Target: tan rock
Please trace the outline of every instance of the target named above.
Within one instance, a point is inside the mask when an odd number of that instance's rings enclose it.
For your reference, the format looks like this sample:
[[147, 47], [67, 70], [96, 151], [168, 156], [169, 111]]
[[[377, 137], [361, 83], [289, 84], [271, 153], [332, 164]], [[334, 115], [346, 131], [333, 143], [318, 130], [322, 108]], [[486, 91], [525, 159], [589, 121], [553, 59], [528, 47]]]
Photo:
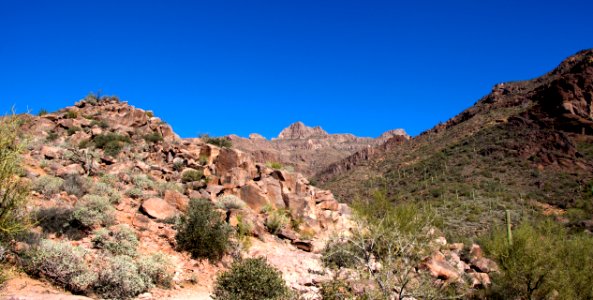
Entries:
[[499, 270], [497, 264], [493, 261], [487, 258], [483, 257], [477, 257], [479, 258], [475, 258], [471, 259], [470, 264], [479, 271], [482, 272], [486, 273], [495, 272]]
[[448, 282], [452, 282], [457, 281], [460, 277], [460, 275], [455, 267], [451, 266], [445, 259], [445, 256], [439, 252], [435, 252], [422, 266], [427, 269], [433, 277], [437, 278], [442, 279]]
[[262, 207], [269, 203], [267, 196], [255, 183], [251, 181], [244, 186], [240, 190], [240, 198], [253, 210], [257, 212], [261, 211]]
[[485, 273], [473, 272], [468, 274], [470, 275], [471, 280], [471, 287], [474, 288], [483, 288], [487, 287], [491, 285], [491, 281], [489, 275]]
[[151, 198], [144, 201], [141, 206], [141, 210], [149, 216], [156, 219], [165, 219], [170, 218], [175, 216], [179, 212], [175, 208], [166, 201], [160, 198]]
[[42, 156], [46, 159], [54, 159], [59, 158], [60, 152], [61, 152], [60, 148], [43, 145], [40, 151], [40, 152]]
[[164, 196], [164, 200], [170, 205], [174, 207], [178, 210], [182, 212], [186, 212], [188, 208], [189, 202], [189, 198], [181, 193], [177, 191], [171, 190], [166, 190]]
[[84, 174], [84, 170], [81, 165], [77, 164], [71, 164], [66, 166], [58, 168], [56, 171], [56, 176], [61, 177], [72, 174], [77, 174], [79, 175]]
[[269, 177], [262, 180], [261, 181], [265, 188], [266, 194], [269, 202], [273, 204], [275, 208], [285, 208], [285, 204], [282, 195], [281, 186], [279, 182], [273, 178]]

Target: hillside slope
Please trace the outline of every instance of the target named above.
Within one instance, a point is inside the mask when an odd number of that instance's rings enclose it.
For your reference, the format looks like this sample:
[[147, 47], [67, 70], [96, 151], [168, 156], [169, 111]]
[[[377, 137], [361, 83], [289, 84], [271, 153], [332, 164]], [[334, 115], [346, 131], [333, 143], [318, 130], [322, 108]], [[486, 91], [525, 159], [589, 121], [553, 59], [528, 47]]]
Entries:
[[396, 201], [430, 201], [440, 210], [444, 225], [463, 237], [480, 235], [502, 220], [504, 210], [511, 209], [515, 220], [532, 211], [537, 210], [557, 214], [557, 219], [574, 227], [593, 229], [593, 107], [593, 50], [587, 50], [578, 53], [562, 62], [557, 68], [541, 77], [532, 80], [497, 84], [491, 93], [457, 116], [409, 141], [370, 151], [372, 155], [356, 154], [318, 173], [316, 177], [323, 187], [332, 190], [341, 201], [351, 201], [358, 197], [364, 199], [375, 189], [384, 189]]

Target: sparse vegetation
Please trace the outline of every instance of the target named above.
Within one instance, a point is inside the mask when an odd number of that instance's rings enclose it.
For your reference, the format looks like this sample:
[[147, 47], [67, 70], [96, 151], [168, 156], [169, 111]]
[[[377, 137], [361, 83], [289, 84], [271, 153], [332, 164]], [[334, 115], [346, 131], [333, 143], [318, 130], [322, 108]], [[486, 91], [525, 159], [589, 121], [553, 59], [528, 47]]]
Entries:
[[518, 297], [522, 299], [546, 299], [552, 297], [560, 299], [588, 299], [593, 298], [593, 291], [591, 287], [593, 276], [589, 268], [583, 267], [593, 264], [593, 237], [587, 234], [569, 235], [565, 228], [549, 220], [543, 221], [525, 222], [517, 227], [513, 232], [512, 246], [509, 242], [505, 230], [496, 231], [483, 241], [486, 251], [498, 260], [502, 272], [493, 278], [493, 287], [488, 291], [488, 297], [496, 299]]
[[268, 264], [265, 258], [254, 258], [246, 259], [234, 262], [230, 270], [220, 274], [217, 278], [214, 289], [214, 299], [219, 300], [252, 300], [267, 299], [271, 300], [276, 299], [278, 300], [287, 298], [289, 291], [286, 284], [282, 278], [282, 274], [276, 269]]
[[68, 110], [64, 115], [65, 118], [70, 119], [76, 119], [78, 117], [78, 113], [77, 112], [72, 110]]
[[104, 134], [98, 135], [93, 138], [93, 142], [97, 148], [103, 149], [106, 155], [116, 156], [120, 153], [123, 148], [125, 144], [131, 143], [130, 137], [113, 133]]
[[96, 231], [92, 240], [94, 248], [102, 249], [113, 255], [124, 255], [133, 257], [137, 255], [136, 249], [138, 245], [138, 240], [135, 233], [128, 225], [122, 224], [115, 227], [109, 230], [103, 228]]
[[48, 134], [47, 138], [46, 136], [46, 141], [51, 142], [52, 142], [58, 139], [59, 135], [55, 132], [51, 131]]
[[201, 180], [203, 177], [203, 172], [198, 170], [193, 169], [189, 169], [182, 173], [181, 180], [184, 183], [192, 182]]
[[68, 174], [65, 178], [62, 184], [62, 190], [71, 195], [76, 195], [77, 197], [81, 197], [88, 192], [89, 188], [89, 183], [87, 179], [77, 174]]
[[279, 170], [283, 168], [283, 165], [281, 163], [277, 162], [269, 162], [265, 164], [267, 165], [266, 166], [273, 169]]
[[22, 172], [20, 155], [24, 147], [23, 143], [19, 140], [18, 133], [19, 121], [17, 116], [13, 115], [0, 118], [0, 243], [5, 239], [19, 233], [28, 228], [28, 216], [26, 212], [26, 206], [28, 201], [29, 191], [29, 186], [20, 176]]
[[96, 225], [101, 225], [106, 226], [111, 224], [114, 220], [113, 212], [114, 210], [108, 198], [103, 196], [94, 195], [88, 194], [81, 198], [76, 204], [72, 212], [73, 221], [81, 225], [82, 226], [90, 228]]
[[232, 141], [229, 139], [225, 137], [211, 137], [206, 134], [204, 134], [199, 137], [204, 141], [204, 142], [210, 144], [223, 148], [231, 148], [232, 146]]
[[272, 210], [272, 211], [268, 213], [265, 224], [266, 227], [270, 233], [275, 234], [279, 233], [285, 226], [289, 223], [290, 219], [287, 215], [286, 211], [282, 210]]
[[227, 210], [236, 209], [241, 209], [245, 207], [245, 202], [236, 196], [232, 195], [223, 195], [217, 198], [216, 206], [219, 208]]
[[163, 137], [160, 133], [156, 132], [153, 132], [149, 134], [143, 136], [144, 140], [148, 143], [157, 143], [163, 141]]
[[39, 116], [43, 116], [48, 114], [49, 113], [46, 109], [43, 108], [39, 109], [39, 110], [37, 115]]
[[85, 293], [90, 289], [96, 280], [96, 274], [87, 266], [85, 257], [87, 253], [83, 248], [71, 246], [67, 241], [59, 242], [48, 240], [42, 240], [38, 247], [32, 249], [25, 259], [25, 266], [28, 273], [46, 278], [56, 284], [77, 293]]
[[32, 189], [42, 194], [48, 198], [60, 192], [62, 188], [64, 181], [63, 179], [49, 175], [45, 175], [37, 178], [32, 182]]
[[209, 201], [200, 199], [192, 199], [189, 205], [188, 212], [180, 218], [180, 222], [176, 236], [177, 243], [180, 250], [188, 251], [194, 258], [207, 258], [211, 260], [220, 260], [230, 245], [229, 239], [232, 229], [222, 220], [222, 216], [217, 212]]
[[147, 282], [145, 277], [140, 274], [137, 263], [131, 257], [123, 255], [110, 257], [106, 257], [107, 266], [100, 268], [97, 281], [95, 287], [98, 294], [107, 299], [126, 299], [134, 297], [149, 289], [150, 287], [150, 282]]

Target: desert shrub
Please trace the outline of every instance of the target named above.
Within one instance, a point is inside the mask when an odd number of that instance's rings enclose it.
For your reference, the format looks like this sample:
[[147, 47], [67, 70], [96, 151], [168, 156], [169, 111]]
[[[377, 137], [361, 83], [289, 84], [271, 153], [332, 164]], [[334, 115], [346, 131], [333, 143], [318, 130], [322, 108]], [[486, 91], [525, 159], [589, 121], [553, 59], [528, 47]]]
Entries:
[[20, 155], [24, 147], [23, 143], [18, 139], [19, 129], [19, 121], [17, 117], [13, 115], [0, 118], [0, 243], [5, 237], [9, 237], [22, 231], [28, 227], [26, 209], [29, 193], [29, 186], [20, 176], [22, 172]]
[[276, 269], [268, 264], [264, 258], [250, 258], [234, 262], [230, 270], [223, 272], [217, 277], [214, 289], [214, 299], [221, 300], [234, 300], [285, 299], [289, 292], [281, 273]]
[[103, 149], [106, 155], [117, 156], [122, 150], [124, 145], [131, 143], [130, 137], [113, 133], [104, 134], [98, 135], [93, 138], [94, 143], [97, 148]]
[[111, 203], [117, 203], [120, 201], [121, 197], [120, 192], [108, 184], [103, 182], [98, 182], [92, 187], [91, 191], [92, 193], [100, 196], [104, 196], [108, 197]]
[[150, 288], [151, 284], [145, 280], [147, 278], [140, 274], [136, 263], [130, 256], [116, 256], [107, 258], [107, 266], [103, 267], [99, 270], [98, 279], [95, 285], [96, 292], [101, 296], [108, 299], [126, 299], [134, 297], [144, 292]]
[[119, 255], [136, 256], [137, 254], [138, 239], [134, 231], [130, 227], [124, 224], [115, 227], [110, 230], [104, 229], [100, 229], [96, 231], [92, 241], [94, 247], [100, 249], [107, 251], [113, 255]]
[[508, 298], [519, 297], [523, 299], [546, 299], [556, 294], [562, 299], [586, 299], [593, 298], [593, 291], [590, 284], [593, 279], [593, 275], [588, 268], [582, 266], [593, 264], [593, 237], [586, 235], [569, 235], [563, 227], [551, 221], [540, 221], [538, 222], [526, 222], [518, 226], [513, 232], [512, 246], [508, 241], [505, 230], [496, 231], [483, 241], [484, 247], [488, 254], [498, 261], [501, 273], [493, 277], [493, 286], [489, 296], [493, 298]]
[[350, 286], [346, 282], [336, 279], [334, 279], [327, 282], [322, 283], [320, 291], [323, 300], [343, 300], [356, 299], [356, 298]]
[[70, 195], [75, 195], [78, 197], [80, 197], [87, 193], [89, 186], [87, 179], [77, 174], [68, 174], [64, 179], [62, 186], [62, 190], [66, 192]]
[[285, 212], [280, 210], [273, 210], [273, 211], [269, 213], [266, 219], [265, 225], [269, 232], [273, 234], [277, 234], [281, 230], [289, 223], [290, 218], [288, 217], [287, 216]]
[[281, 163], [277, 162], [269, 162], [265, 165], [273, 169], [279, 170], [283, 168], [283, 165]]
[[201, 166], [205, 166], [208, 162], [208, 156], [204, 155], [200, 155], [199, 159], [199, 163]]
[[89, 194], [81, 198], [76, 204], [72, 212], [73, 221], [85, 227], [92, 227], [96, 225], [102, 225], [106, 226], [112, 223], [114, 220], [113, 214], [114, 210], [108, 198], [103, 196], [93, 195]]
[[322, 253], [322, 261], [326, 267], [335, 268], [337, 269], [342, 268], [354, 268], [356, 265], [361, 263], [360, 258], [364, 257], [364, 251], [357, 246], [353, 243], [349, 241], [339, 240], [333, 240], [328, 242]]
[[103, 129], [108, 129], [109, 127], [109, 123], [105, 120], [92, 120], [90, 124], [91, 127], [97, 126]]
[[231, 148], [232, 146], [232, 141], [229, 139], [225, 137], [211, 137], [206, 134], [204, 134], [199, 137], [204, 141], [204, 142], [210, 144], [223, 148]]
[[157, 143], [163, 141], [163, 137], [160, 133], [156, 132], [153, 132], [149, 134], [143, 136], [144, 140], [148, 143]]
[[77, 132], [82, 130], [83, 129], [77, 126], [73, 126], [73, 127], [68, 128], [67, 133], [69, 135], [73, 135]]
[[184, 183], [198, 181], [203, 178], [203, 172], [198, 170], [190, 169], [182, 173], [181, 180]]
[[211, 260], [217, 260], [221, 258], [229, 246], [229, 239], [231, 231], [230, 227], [223, 221], [220, 213], [216, 211], [211, 203], [206, 200], [198, 199], [191, 199], [187, 213], [180, 218], [180, 222], [176, 236], [177, 243], [180, 250], [185, 250], [191, 253], [192, 257], [199, 258], [207, 258]]
[[70, 119], [74, 119], [78, 117], [78, 113], [77, 112], [72, 110], [68, 110], [64, 115], [65, 118]]
[[139, 188], [134, 187], [127, 190], [126, 193], [127, 196], [136, 199], [141, 198], [145, 195], [144, 194], [143, 190]]
[[148, 118], [150, 118], [154, 117], [154, 112], [152, 111], [146, 111], [145, 113]]
[[168, 191], [176, 191], [181, 193], [184, 191], [183, 190], [182, 186], [175, 182], [163, 181], [165, 182], [157, 182], [157, 186], [156, 188], [160, 197], [164, 197], [165, 192]]
[[50, 197], [55, 194], [59, 193], [62, 187], [64, 180], [60, 178], [49, 175], [45, 175], [37, 178], [32, 182], [32, 189], [46, 196], [46, 197]]
[[218, 197], [216, 202], [216, 206], [219, 208], [228, 210], [233, 209], [241, 209], [245, 207], [245, 202], [238, 197], [233, 195], [223, 195], [219, 197]]
[[158, 286], [165, 287], [171, 287], [174, 274], [175, 273], [174, 266], [170, 260], [167, 256], [161, 253], [158, 253], [153, 255], [140, 258], [137, 263], [139, 274], [145, 278], [144, 281]]
[[155, 183], [154, 183], [153, 179], [148, 176], [144, 174], [137, 174], [132, 176], [132, 182], [135, 186], [135, 187], [143, 190], [150, 189], [154, 188]]
[[37, 114], [39, 116], [43, 116], [48, 114], [49, 113], [48, 110], [47, 110], [43, 108], [39, 109], [39, 110]]
[[49, 131], [47, 138], [46, 136], [46, 141], [51, 142], [52, 142], [58, 139], [59, 135], [55, 132], [51, 131], [50, 133]]
[[89, 269], [85, 261], [86, 251], [80, 247], [73, 247], [67, 242], [57, 242], [49, 240], [41, 240], [39, 246], [29, 251], [25, 258], [25, 268], [28, 273], [46, 278], [56, 284], [74, 292], [81, 293], [87, 292], [96, 280], [96, 276], [94, 272]]

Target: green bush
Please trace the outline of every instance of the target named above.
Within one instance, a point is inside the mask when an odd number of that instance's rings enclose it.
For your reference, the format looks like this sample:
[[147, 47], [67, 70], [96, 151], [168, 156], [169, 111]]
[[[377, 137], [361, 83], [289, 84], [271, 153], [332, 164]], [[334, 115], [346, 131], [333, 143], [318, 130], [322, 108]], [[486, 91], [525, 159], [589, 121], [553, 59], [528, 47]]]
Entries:
[[114, 188], [109, 184], [102, 182], [98, 182], [91, 188], [91, 192], [94, 194], [101, 196], [105, 196], [109, 198], [110, 202], [115, 204], [120, 202], [121, 196], [118, 190]]
[[93, 120], [90, 124], [91, 127], [97, 126], [103, 129], [108, 129], [109, 127], [109, 123], [105, 120]]
[[148, 134], [143, 137], [146, 142], [149, 143], [157, 143], [163, 141], [163, 137], [160, 133], [156, 132], [151, 132], [153, 133]]
[[108, 299], [126, 299], [134, 297], [146, 291], [151, 287], [151, 283], [146, 281], [146, 277], [142, 276], [139, 272], [138, 266], [132, 258], [128, 256], [114, 256], [116, 257], [107, 258], [108, 265], [100, 269], [95, 287], [96, 292], [101, 296]]
[[362, 262], [358, 258], [365, 256], [361, 248], [360, 250], [357, 246], [350, 242], [346, 241], [333, 240], [333, 241], [328, 242], [322, 253], [322, 261], [326, 267], [334, 268], [338, 269], [343, 268], [353, 268]]
[[232, 195], [223, 195], [217, 198], [216, 206], [218, 207], [218, 208], [227, 210], [234, 209], [241, 209], [245, 207], [246, 206], [245, 202], [236, 196]]
[[144, 174], [138, 174], [132, 176], [132, 182], [135, 186], [135, 187], [143, 190], [150, 189], [154, 188], [155, 184], [152, 178]]
[[126, 224], [121, 224], [110, 230], [104, 229], [100, 229], [96, 231], [92, 241], [94, 247], [100, 249], [107, 251], [113, 255], [125, 255], [133, 257], [137, 255], [138, 240], [134, 231]]
[[77, 112], [72, 110], [68, 110], [64, 115], [65, 118], [70, 119], [74, 119], [78, 117], [78, 113]]
[[214, 145], [223, 148], [231, 148], [232, 146], [232, 141], [229, 139], [225, 137], [210, 137], [209, 135], [205, 134], [200, 136], [201, 139], [206, 143]]
[[111, 224], [114, 220], [113, 214], [114, 210], [108, 198], [103, 196], [93, 195], [89, 194], [80, 199], [76, 204], [72, 212], [72, 221], [84, 227], [92, 227], [96, 225], [101, 225], [106, 226]]
[[120, 153], [123, 148], [125, 144], [131, 143], [130, 137], [113, 133], [104, 134], [98, 135], [93, 138], [93, 141], [96, 147], [104, 150], [105, 154], [111, 156], [116, 156]]
[[158, 253], [153, 255], [145, 257], [141, 257], [137, 262], [139, 274], [144, 277], [145, 282], [150, 282], [155, 285], [168, 288], [171, 287], [174, 274], [175, 273], [174, 266], [170, 260], [167, 256], [161, 253]]
[[265, 258], [252, 258], [234, 262], [230, 270], [222, 273], [217, 277], [214, 289], [214, 299], [219, 300], [235, 300], [284, 299], [288, 296], [289, 292], [281, 273], [276, 269], [268, 264]]
[[525, 222], [513, 230], [513, 244], [509, 244], [505, 230], [496, 231], [487, 239], [483, 241], [484, 248], [489, 255], [497, 260], [502, 273], [493, 276], [493, 286], [488, 297], [499, 298], [544, 299], [552, 297], [559, 299], [593, 299], [593, 290], [591, 286], [593, 275], [589, 268], [583, 266], [590, 266], [593, 262], [593, 237], [583, 234], [569, 235], [562, 226], [551, 221], [542, 221], [534, 223]]
[[50, 133], [49, 131], [47, 138], [46, 136], [46, 141], [51, 142], [52, 142], [58, 139], [59, 135], [55, 132], [51, 131]]
[[283, 168], [283, 165], [281, 163], [277, 162], [269, 162], [265, 165], [273, 169], [279, 170]]
[[46, 109], [43, 108], [39, 109], [39, 110], [37, 115], [39, 116], [43, 116], [48, 114], [49, 113]]
[[322, 283], [320, 291], [321, 293], [322, 299], [327, 300], [343, 300], [356, 299], [356, 298], [351, 289], [349, 285], [345, 281], [335, 279], [330, 281]]
[[203, 178], [203, 172], [198, 170], [190, 169], [191, 170], [186, 170], [186, 171], [182, 173], [181, 180], [184, 183], [198, 181]]
[[265, 225], [269, 232], [273, 234], [277, 234], [278, 233], [288, 224], [290, 220], [288, 216], [287, 218], [286, 212], [278, 210], [273, 210], [273, 211], [269, 213], [266, 219]]
[[88, 292], [89, 288], [93, 285], [96, 279], [96, 274], [88, 268], [85, 258], [87, 254], [85, 250], [79, 247], [73, 247], [67, 242], [56, 242], [49, 240], [42, 240], [38, 247], [31, 249], [25, 259], [25, 268], [30, 274], [46, 278], [56, 284], [74, 292], [81, 293]]
[[219, 260], [223, 256], [230, 244], [229, 239], [232, 229], [223, 221], [220, 213], [216, 211], [211, 203], [206, 200], [198, 199], [191, 199], [187, 213], [180, 218], [180, 222], [176, 236], [177, 243], [180, 250], [184, 250], [190, 252], [193, 258], [207, 258], [211, 260]]
[[64, 180], [60, 178], [49, 175], [45, 175], [37, 178], [32, 182], [32, 189], [42, 194], [47, 197], [51, 197], [55, 194], [59, 193], [62, 187]]
[[139, 188], [134, 187], [132, 188], [131, 188], [126, 191], [126, 195], [129, 197], [136, 199], [142, 198], [144, 195], [144, 194], [143, 190]]
[[73, 127], [68, 128], [67, 133], [69, 136], [73, 135], [77, 132], [82, 130], [83, 129], [77, 126], [73, 126]]
[[0, 243], [4, 238], [8, 238], [28, 228], [28, 219], [26, 211], [26, 207], [29, 195], [29, 187], [26, 181], [19, 176], [22, 174], [21, 159], [21, 154], [24, 148], [23, 143], [19, 141], [18, 137], [19, 131], [19, 119], [15, 116], [5, 116], [0, 119]]

